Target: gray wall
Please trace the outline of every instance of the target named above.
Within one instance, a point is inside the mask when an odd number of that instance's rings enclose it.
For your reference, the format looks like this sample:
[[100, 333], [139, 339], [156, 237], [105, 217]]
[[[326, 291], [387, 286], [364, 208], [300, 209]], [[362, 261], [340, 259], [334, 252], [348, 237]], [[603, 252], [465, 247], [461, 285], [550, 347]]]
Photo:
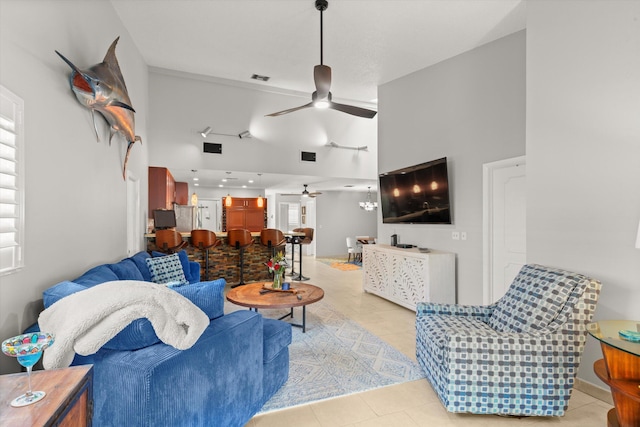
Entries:
[[[317, 257], [347, 256], [346, 237], [365, 236], [376, 236], [378, 211], [369, 212], [362, 210], [359, 206], [359, 202], [366, 201], [367, 192], [346, 192], [327, 191], [315, 199], [317, 204], [316, 209], [317, 223], [316, 253]], [[377, 193], [372, 191], [372, 200], [377, 200]]]
[[[379, 156], [378, 163], [379, 173], [444, 157], [448, 159], [450, 192], [453, 218], [453, 225], [399, 225], [383, 224], [379, 217], [377, 234], [381, 242], [388, 242], [390, 234], [398, 234], [400, 242], [454, 252], [457, 256], [457, 296], [459, 304], [482, 304], [482, 164], [489, 162], [524, 155], [525, 149], [525, 32], [521, 31], [379, 87]], [[451, 234], [452, 230], [467, 231], [467, 241], [452, 241]]]
[[[126, 256], [126, 186], [122, 176], [122, 164], [127, 144], [119, 137], [114, 137], [112, 145], [108, 145], [108, 130], [101, 118], [97, 119], [102, 142], [97, 144], [89, 112], [77, 102], [69, 87], [68, 78], [71, 69], [54, 53], [56, 49], [82, 68], [101, 62], [112, 41], [119, 35], [120, 39], [116, 52], [136, 113], [136, 133], [142, 137], [144, 144], [136, 143], [131, 152], [128, 169], [139, 178], [142, 195], [141, 205], [146, 218], [147, 149], [150, 145], [146, 133], [148, 73], [146, 66], [109, 2], [3, 1], [0, 8], [0, 83], [22, 98], [25, 103], [26, 230], [25, 243], [25, 267], [20, 272], [0, 277], [0, 337], [5, 338], [19, 333], [36, 320], [41, 307], [42, 290], [62, 280], [73, 278], [95, 265], [118, 260]], [[15, 372], [19, 367], [15, 360], [0, 356], [0, 373]]]
[[[603, 287], [596, 314], [597, 319], [640, 319], [640, 249], [634, 248], [640, 208], [640, 2], [618, 1], [595, 2], [573, 1], [537, 1], [528, 3], [527, 40], [527, 243], [528, 261], [557, 266], [584, 273], [600, 280]], [[589, 337], [579, 374], [585, 380], [603, 386], [592, 371], [593, 362], [603, 356], [596, 341]]]

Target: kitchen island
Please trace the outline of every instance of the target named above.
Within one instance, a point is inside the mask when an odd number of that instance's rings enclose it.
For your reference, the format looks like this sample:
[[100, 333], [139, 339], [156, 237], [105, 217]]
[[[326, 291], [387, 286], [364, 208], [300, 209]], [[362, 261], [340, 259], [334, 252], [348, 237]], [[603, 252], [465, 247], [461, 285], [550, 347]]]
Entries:
[[[217, 239], [223, 242], [219, 246], [209, 249], [209, 280], [224, 278], [229, 284], [234, 284], [240, 281], [239, 256], [240, 251], [229, 245], [227, 241], [227, 232], [215, 232]], [[250, 232], [254, 243], [244, 250], [244, 278], [246, 282], [269, 281], [271, 277], [265, 264], [270, 258], [270, 249], [260, 243], [260, 232]], [[204, 269], [204, 252], [190, 244], [185, 248], [190, 260], [199, 262], [201, 266], [201, 278], [205, 278]], [[147, 251], [158, 251], [155, 241], [155, 233], [145, 233]], [[184, 240], [190, 243], [190, 232], [180, 232]], [[288, 235], [304, 236], [304, 233], [284, 233]], [[286, 250], [283, 245], [282, 251]]]

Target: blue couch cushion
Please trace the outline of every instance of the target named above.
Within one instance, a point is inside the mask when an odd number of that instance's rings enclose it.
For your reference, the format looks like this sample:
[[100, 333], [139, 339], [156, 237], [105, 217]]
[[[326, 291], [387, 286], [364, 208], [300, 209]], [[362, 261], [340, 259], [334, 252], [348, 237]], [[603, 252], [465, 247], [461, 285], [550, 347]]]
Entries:
[[263, 347], [263, 357], [264, 363], [267, 363], [276, 357], [280, 353], [283, 348], [287, 348], [292, 340], [292, 328], [290, 324], [279, 320], [264, 318], [263, 321], [263, 338], [264, 342]]
[[[199, 281], [199, 277], [194, 277], [194, 275], [189, 264], [188, 256], [186, 251], [182, 250], [177, 253], [179, 257], [186, 280], [190, 283], [194, 283]], [[153, 251], [152, 254], [153, 257], [163, 257], [168, 255], [161, 252]]]
[[45, 309], [49, 307], [53, 304], [59, 300], [64, 297], [83, 290], [88, 288], [87, 287], [74, 282], [67, 281], [63, 281], [47, 289], [43, 293], [43, 302]]
[[119, 262], [115, 264], [106, 264], [116, 275], [120, 280], [130, 280], [145, 281], [145, 280], [142, 274], [134, 261], [130, 259], [124, 259]]
[[114, 281], [119, 279], [115, 273], [106, 265], [100, 265], [93, 268], [84, 273], [83, 275], [77, 278], [72, 281], [86, 287], [91, 287], [97, 284], [103, 283], [109, 281]]
[[136, 254], [130, 258], [136, 265], [142, 276], [144, 281], [151, 282], [151, 277], [149, 269], [146, 262], [146, 259], [152, 256], [147, 252], [143, 251]]
[[204, 312], [211, 320], [220, 317], [224, 314], [224, 289], [227, 282], [222, 278], [217, 280], [208, 282], [201, 282], [172, 288], [188, 299]]

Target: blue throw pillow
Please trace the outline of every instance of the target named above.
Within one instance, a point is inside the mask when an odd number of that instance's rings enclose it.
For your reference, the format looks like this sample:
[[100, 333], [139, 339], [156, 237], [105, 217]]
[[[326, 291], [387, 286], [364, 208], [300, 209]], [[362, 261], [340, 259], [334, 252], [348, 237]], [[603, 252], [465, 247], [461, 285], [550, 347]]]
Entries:
[[178, 254], [173, 254], [155, 258], [148, 258], [146, 262], [149, 268], [151, 275], [151, 281], [155, 283], [168, 285], [169, 284], [189, 284], [189, 283], [185, 276], [183, 268], [179, 258]]
[[103, 283], [109, 281], [119, 280], [117, 276], [110, 268], [103, 264], [95, 267], [89, 270], [82, 275], [78, 278], [72, 281], [76, 283], [82, 285], [86, 287], [91, 287], [97, 284]]
[[43, 302], [45, 309], [49, 307], [59, 300], [67, 296], [83, 290], [87, 289], [87, 287], [70, 281], [63, 281], [47, 289], [43, 293]]
[[[186, 280], [190, 283], [193, 283], [199, 281], [198, 278], [194, 278], [191, 272], [191, 268], [190, 268], [188, 256], [185, 250], [180, 250], [177, 254], [180, 260]], [[153, 257], [163, 257], [168, 255], [161, 252], [153, 251], [152, 254]]]
[[191, 301], [195, 305], [203, 311], [211, 320], [223, 316], [224, 312], [224, 290], [226, 283], [225, 279], [221, 278], [214, 281], [194, 283], [187, 286], [175, 287], [174, 290]]

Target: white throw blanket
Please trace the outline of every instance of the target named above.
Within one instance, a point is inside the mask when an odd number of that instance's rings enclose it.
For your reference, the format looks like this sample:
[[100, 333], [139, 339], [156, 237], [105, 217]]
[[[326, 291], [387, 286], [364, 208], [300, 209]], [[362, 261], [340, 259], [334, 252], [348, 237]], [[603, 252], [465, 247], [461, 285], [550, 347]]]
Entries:
[[165, 343], [181, 350], [188, 349], [196, 342], [210, 322], [208, 316], [190, 301], [175, 291], [162, 285], [142, 281], [122, 280], [103, 283], [60, 299], [40, 314], [38, 321], [41, 331], [55, 334], [55, 343], [44, 352], [43, 363], [45, 369], [67, 367], [71, 364], [75, 352], [81, 355], [93, 354], [118, 333], [134, 320], [143, 317], [149, 319], [158, 337]]

